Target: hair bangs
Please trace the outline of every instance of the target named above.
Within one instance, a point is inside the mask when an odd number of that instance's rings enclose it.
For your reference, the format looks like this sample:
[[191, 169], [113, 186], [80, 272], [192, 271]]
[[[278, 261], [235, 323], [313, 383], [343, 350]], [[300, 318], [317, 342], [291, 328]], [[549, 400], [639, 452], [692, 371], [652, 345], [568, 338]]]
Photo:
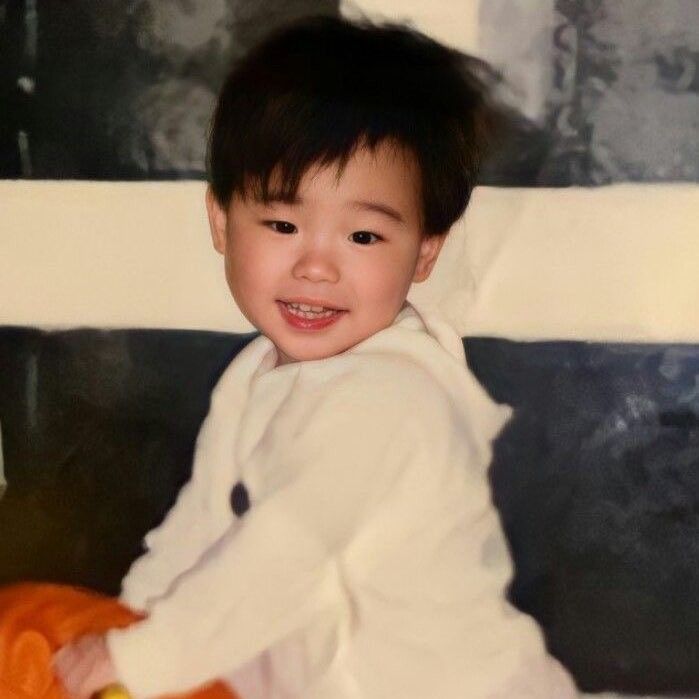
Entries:
[[348, 161], [359, 147], [373, 149], [385, 142], [415, 158], [420, 173], [424, 230], [425, 235], [445, 234], [466, 208], [484, 156], [499, 119], [486, 84], [487, 66], [482, 61], [440, 44], [412, 28], [397, 24], [376, 25], [366, 20], [355, 22], [326, 16], [303, 19], [273, 32], [232, 69], [221, 91], [211, 124], [207, 153], [207, 164], [212, 191], [222, 205], [227, 206], [233, 193], [263, 201], [278, 200], [294, 203], [301, 180], [310, 168], [337, 165], [339, 180]]

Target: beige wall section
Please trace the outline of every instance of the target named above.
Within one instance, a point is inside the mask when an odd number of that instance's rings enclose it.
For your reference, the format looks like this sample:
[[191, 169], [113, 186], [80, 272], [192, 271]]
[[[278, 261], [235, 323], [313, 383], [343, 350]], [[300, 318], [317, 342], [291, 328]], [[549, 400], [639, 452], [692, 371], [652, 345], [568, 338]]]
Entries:
[[45, 325], [85, 325], [251, 329], [230, 301], [223, 277], [221, 257], [211, 248], [204, 205], [204, 186], [201, 182], [140, 183], [53, 182], [7, 181], [0, 183], [0, 323], [35, 323]]
[[[477, 189], [467, 215], [454, 227], [430, 280], [412, 288], [409, 298], [440, 308], [462, 335], [487, 334], [521, 339], [566, 338], [622, 340], [699, 341], [699, 186], [625, 185], [596, 189]], [[5, 182], [0, 182], [0, 324], [166, 327], [242, 331], [253, 330], [229, 299], [220, 257], [211, 247], [203, 204], [204, 186], [201, 182], [149, 183]]]
[[478, 188], [464, 218], [453, 229], [454, 258], [443, 263], [453, 266], [436, 283], [442, 294], [437, 302], [463, 334], [488, 334], [523, 339], [553, 338], [658, 341], [699, 341], [699, 185], [635, 185], [627, 184], [601, 188], [523, 189]]
[[384, 20], [397, 21], [410, 21], [419, 30], [438, 40], [462, 50], [475, 53], [478, 45], [478, 24], [479, 0], [400, 0], [341, 0], [340, 7], [342, 14], [349, 18], [355, 18], [359, 13], [365, 14], [376, 21]]

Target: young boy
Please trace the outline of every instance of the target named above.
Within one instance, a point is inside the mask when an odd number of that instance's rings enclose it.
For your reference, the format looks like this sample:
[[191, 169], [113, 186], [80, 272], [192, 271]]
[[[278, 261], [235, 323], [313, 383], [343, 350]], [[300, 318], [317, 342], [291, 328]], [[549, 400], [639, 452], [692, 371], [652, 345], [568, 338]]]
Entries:
[[138, 699], [184, 691], [222, 677], [244, 699], [387, 699], [433, 697], [440, 699], [562, 698], [576, 695], [572, 680], [546, 652], [536, 623], [507, 604], [503, 595], [512, 571], [486, 479], [491, 442], [510, 412], [493, 404], [468, 371], [460, 338], [442, 319], [405, 301], [411, 284], [428, 279], [451, 225], [463, 214], [473, 188], [491, 113], [474, 61], [405, 27], [315, 18], [274, 33], [235, 68], [222, 88], [209, 143], [210, 186], [206, 198], [214, 246], [223, 256], [230, 291], [242, 312], [261, 333], [233, 361], [216, 387], [197, 442], [192, 478], [161, 526], [146, 536], [147, 553], [134, 564], [123, 582], [122, 600], [149, 617], [131, 628], [84, 638], [56, 656], [58, 671], [73, 696], [82, 697], [118, 680]]

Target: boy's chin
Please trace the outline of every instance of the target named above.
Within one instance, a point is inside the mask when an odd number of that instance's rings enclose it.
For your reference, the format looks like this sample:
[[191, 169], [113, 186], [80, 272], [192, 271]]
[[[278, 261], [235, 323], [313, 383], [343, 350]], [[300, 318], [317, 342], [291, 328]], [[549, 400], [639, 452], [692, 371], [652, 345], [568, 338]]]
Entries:
[[344, 344], [325, 343], [321, 340], [313, 341], [309, 338], [304, 340], [302, 339], [297, 342], [285, 342], [275, 343], [277, 354], [277, 362], [275, 366], [280, 366], [293, 363], [324, 360], [341, 354], [354, 344], [348, 346]]

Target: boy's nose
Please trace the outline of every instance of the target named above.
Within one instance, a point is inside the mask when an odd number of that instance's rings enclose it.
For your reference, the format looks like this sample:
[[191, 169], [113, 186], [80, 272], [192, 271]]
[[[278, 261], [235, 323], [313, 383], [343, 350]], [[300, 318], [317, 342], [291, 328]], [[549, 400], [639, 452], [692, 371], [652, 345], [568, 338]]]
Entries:
[[295, 262], [293, 268], [294, 277], [307, 279], [311, 281], [322, 281], [335, 282], [339, 280], [340, 276], [339, 266], [332, 251], [326, 247], [322, 248], [318, 246], [311, 249], [306, 249]]

